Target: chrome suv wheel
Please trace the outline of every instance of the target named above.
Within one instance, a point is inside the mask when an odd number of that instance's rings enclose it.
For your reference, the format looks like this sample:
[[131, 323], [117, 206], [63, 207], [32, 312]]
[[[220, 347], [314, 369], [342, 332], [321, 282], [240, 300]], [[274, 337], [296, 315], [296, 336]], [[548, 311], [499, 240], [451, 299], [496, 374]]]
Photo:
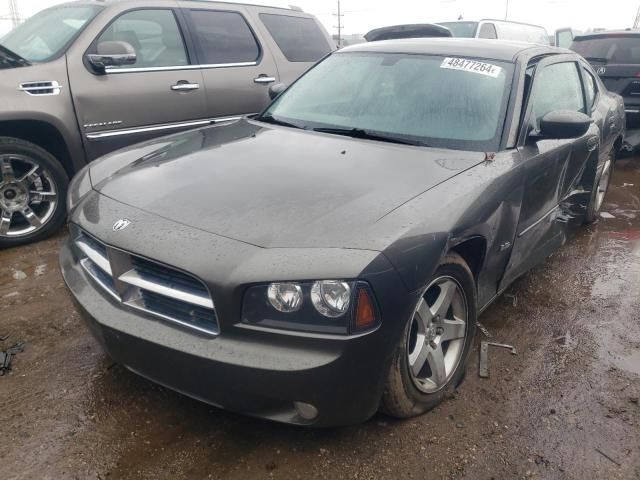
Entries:
[[450, 390], [460, 383], [464, 375], [465, 362], [470, 350], [476, 327], [476, 302], [474, 277], [465, 261], [457, 254], [449, 253], [423, 290], [418, 295], [400, 342], [397, 347], [388, 374], [382, 401], [382, 410], [391, 415], [402, 418], [418, 415], [432, 409], [442, 401]]
[[32, 144], [20, 140], [0, 137], [0, 247], [13, 246], [41, 239], [59, 228], [64, 221], [65, 198], [68, 182], [68, 178], [58, 161], [47, 152]]

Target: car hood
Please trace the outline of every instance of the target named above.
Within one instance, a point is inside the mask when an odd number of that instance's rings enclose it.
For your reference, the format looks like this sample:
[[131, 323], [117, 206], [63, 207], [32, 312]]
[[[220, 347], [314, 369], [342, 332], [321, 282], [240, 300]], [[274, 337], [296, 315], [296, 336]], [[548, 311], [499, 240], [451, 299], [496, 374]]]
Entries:
[[95, 190], [115, 200], [178, 223], [261, 247], [343, 247], [362, 248], [369, 229], [382, 218], [411, 199], [484, 160], [482, 153], [407, 146], [305, 131], [247, 120], [242, 120], [233, 124], [205, 128], [155, 140], [117, 153], [92, 164], [90, 175]]

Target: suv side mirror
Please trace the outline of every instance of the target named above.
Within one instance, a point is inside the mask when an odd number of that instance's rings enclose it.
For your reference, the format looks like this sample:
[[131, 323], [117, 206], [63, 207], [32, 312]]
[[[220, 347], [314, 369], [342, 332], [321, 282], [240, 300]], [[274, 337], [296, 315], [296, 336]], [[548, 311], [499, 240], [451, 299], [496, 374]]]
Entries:
[[106, 67], [132, 65], [136, 63], [137, 57], [135, 50], [131, 44], [123, 41], [107, 41], [101, 42], [97, 45], [97, 53], [87, 55], [87, 60], [97, 71], [104, 72]]
[[282, 83], [278, 83], [269, 87], [268, 93], [271, 100], [275, 100], [280, 94], [286, 90], [287, 86], [286, 84]]
[[541, 120], [539, 135], [544, 138], [555, 139], [564, 139], [577, 138], [583, 136], [588, 130], [592, 122], [591, 118], [584, 113], [566, 110], [558, 110], [547, 113]]

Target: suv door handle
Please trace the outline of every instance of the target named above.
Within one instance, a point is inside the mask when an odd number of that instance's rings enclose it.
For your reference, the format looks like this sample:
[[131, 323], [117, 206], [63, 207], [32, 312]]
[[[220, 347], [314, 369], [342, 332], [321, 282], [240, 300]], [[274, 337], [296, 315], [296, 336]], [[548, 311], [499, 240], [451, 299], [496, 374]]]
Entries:
[[171, 86], [171, 90], [176, 91], [189, 91], [196, 90], [200, 88], [200, 84], [196, 83], [189, 83], [185, 81], [181, 81], [176, 84]]
[[254, 83], [261, 84], [267, 84], [272, 83], [276, 81], [275, 77], [268, 76], [263, 74], [254, 79]]

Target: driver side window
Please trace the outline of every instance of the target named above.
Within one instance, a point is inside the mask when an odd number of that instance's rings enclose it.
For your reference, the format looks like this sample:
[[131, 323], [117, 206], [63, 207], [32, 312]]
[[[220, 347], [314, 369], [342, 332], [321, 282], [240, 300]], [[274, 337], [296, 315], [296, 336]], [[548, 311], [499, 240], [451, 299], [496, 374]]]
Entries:
[[117, 18], [99, 37], [97, 44], [108, 41], [122, 41], [131, 45], [134, 49], [137, 57], [136, 63], [130, 67], [138, 68], [149, 68], [183, 66], [189, 63], [184, 43], [175, 16], [171, 10], [160, 10], [142, 9], [128, 12]]
[[586, 113], [582, 86], [577, 65], [573, 61], [549, 65], [538, 71], [535, 75], [532, 96], [532, 120], [536, 129], [540, 129], [540, 121], [548, 112], [559, 110], [567, 110]]

